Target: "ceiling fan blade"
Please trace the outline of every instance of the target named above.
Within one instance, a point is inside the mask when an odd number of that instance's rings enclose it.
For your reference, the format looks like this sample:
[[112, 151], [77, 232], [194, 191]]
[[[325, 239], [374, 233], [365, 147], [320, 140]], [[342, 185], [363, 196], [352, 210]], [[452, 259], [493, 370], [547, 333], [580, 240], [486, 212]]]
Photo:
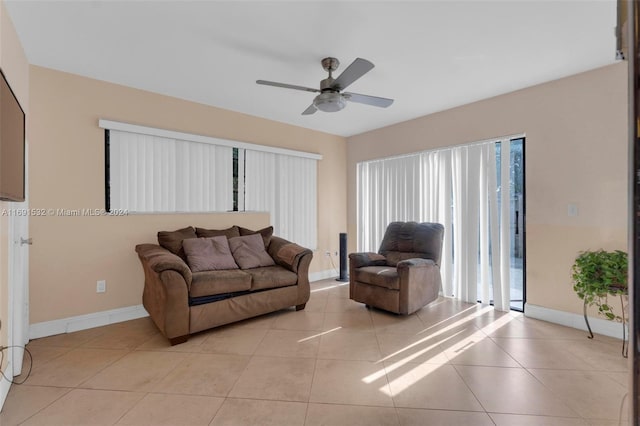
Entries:
[[306, 110], [302, 112], [302, 115], [309, 115], [314, 114], [317, 110], [317, 109], [312, 103]]
[[343, 90], [355, 81], [361, 77], [373, 68], [374, 68], [374, 64], [367, 60], [360, 58], [356, 58], [340, 75], [334, 82], [331, 87], [339, 90]]
[[346, 92], [342, 94], [348, 101], [365, 104], [373, 106], [386, 108], [391, 105], [395, 100], [391, 99], [360, 94], [354, 93]]
[[256, 83], [258, 84], [278, 87], [291, 89], [304, 91], [311, 92], [319, 92], [321, 91], [317, 89], [300, 86], [288, 84], [269, 81], [261, 80], [257, 80]]

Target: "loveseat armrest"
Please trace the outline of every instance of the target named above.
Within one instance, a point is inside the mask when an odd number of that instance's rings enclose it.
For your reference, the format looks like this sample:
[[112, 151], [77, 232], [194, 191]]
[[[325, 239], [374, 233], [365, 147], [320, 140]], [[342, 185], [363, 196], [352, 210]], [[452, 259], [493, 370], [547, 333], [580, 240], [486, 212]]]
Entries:
[[372, 252], [362, 252], [360, 253], [353, 253], [349, 254], [349, 262], [351, 268], [359, 268], [369, 266], [387, 266], [386, 258], [382, 255]]
[[311, 250], [291, 242], [279, 237], [273, 236], [270, 243], [267, 251], [277, 264], [286, 268], [297, 274], [301, 259], [307, 255], [312, 256], [313, 254]]
[[151, 269], [158, 274], [170, 270], [178, 272], [183, 277], [188, 289], [189, 289], [192, 281], [192, 273], [190, 269], [183, 259], [160, 246], [155, 244], [140, 244], [135, 246], [135, 249], [142, 263], [147, 265]]

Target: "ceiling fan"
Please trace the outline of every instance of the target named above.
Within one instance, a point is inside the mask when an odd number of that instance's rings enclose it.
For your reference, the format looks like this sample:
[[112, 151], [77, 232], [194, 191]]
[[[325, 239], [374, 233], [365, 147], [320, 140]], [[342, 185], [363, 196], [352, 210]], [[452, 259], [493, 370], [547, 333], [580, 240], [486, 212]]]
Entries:
[[389, 106], [393, 103], [393, 99], [384, 98], [342, 91], [369, 71], [374, 68], [374, 64], [367, 60], [360, 58], [356, 58], [335, 80], [332, 76], [332, 72], [338, 68], [339, 64], [338, 58], [328, 57], [321, 60], [322, 68], [329, 73], [329, 77], [320, 81], [320, 89], [262, 80], [256, 80], [257, 84], [279, 87], [310, 92], [319, 93], [314, 99], [312, 103], [306, 110], [302, 112], [302, 115], [309, 115], [315, 113], [318, 109], [325, 112], [334, 112], [342, 110], [346, 105], [347, 101], [360, 103], [385, 108]]

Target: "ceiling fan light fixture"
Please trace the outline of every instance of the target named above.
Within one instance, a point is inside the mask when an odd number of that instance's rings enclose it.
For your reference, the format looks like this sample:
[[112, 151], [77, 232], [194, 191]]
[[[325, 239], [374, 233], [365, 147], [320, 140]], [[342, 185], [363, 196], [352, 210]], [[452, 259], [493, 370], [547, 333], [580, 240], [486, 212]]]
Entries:
[[336, 92], [325, 92], [320, 94], [314, 99], [313, 104], [316, 108], [324, 112], [336, 112], [342, 110], [346, 105], [346, 101], [340, 93]]

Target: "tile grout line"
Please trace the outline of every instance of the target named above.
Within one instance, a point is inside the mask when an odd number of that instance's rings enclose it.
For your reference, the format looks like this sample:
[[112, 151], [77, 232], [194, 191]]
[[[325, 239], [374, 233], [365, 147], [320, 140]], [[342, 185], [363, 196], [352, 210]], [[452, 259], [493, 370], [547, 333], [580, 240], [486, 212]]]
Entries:
[[386, 366], [384, 365], [384, 361], [381, 360], [385, 358], [383, 354], [382, 347], [380, 343], [379, 332], [380, 332], [375, 326], [373, 322], [373, 317], [369, 308], [368, 313], [373, 326], [374, 333], [378, 344], [378, 349], [381, 357], [382, 358], [375, 363], [380, 362], [382, 367], [385, 372], [385, 378], [394, 410], [396, 419], [399, 426], [401, 426], [401, 422], [400, 417], [399, 408], [396, 404], [395, 398], [391, 386]]

